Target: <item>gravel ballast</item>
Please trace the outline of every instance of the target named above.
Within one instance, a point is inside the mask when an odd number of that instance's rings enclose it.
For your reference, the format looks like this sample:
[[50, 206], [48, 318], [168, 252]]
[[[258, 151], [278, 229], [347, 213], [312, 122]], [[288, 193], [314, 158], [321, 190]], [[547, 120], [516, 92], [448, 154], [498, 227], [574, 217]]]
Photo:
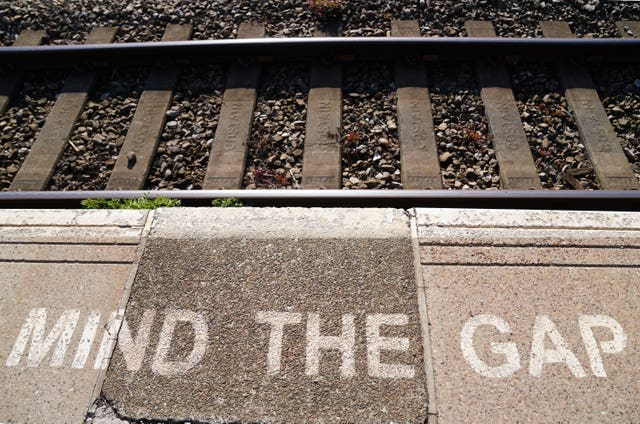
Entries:
[[613, 128], [618, 136], [626, 156], [630, 162], [636, 176], [640, 182], [640, 66], [620, 65], [600, 65], [593, 67], [592, 72], [601, 99]]
[[542, 185], [548, 189], [597, 189], [599, 186], [583, 144], [581, 142], [576, 124], [570, 111], [560, 85], [556, 78], [552, 67], [547, 65], [521, 65], [511, 68], [512, 85], [524, 128]]
[[[123, 1], [78, 0], [41, 2], [20, 0], [0, 2], [0, 45], [10, 45], [22, 29], [47, 29], [44, 44], [83, 43], [89, 30], [98, 25], [119, 27], [115, 42], [159, 41], [167, 24], [192, 24], [194, 40], [235, 38], [240, 22], [252, 20], [265, 25], [267, 37], [309, 37], [320, 20], [305, 1], [267, 0], [262, 2], [185, 0]], [[540, 20], [566, 20], [577, 37], [619, 37], [615, 20], [640, 20], [640, 3], [595, 0], [455, 1], [344, 1], [339, 36], [389, 36], [391, 19], [417, 19], [423, 36], [465, 37], [464, 22], [471, 19], [493, 21], [498, 37], [541, 37]], [[343, 188], [401, 188], [393, 64], [344, 64], [343, 113], [341, 129]], [[499, 170], [472, 64], [427, 65], [437, 143], [444, 187], [450, 189], [500, 189]], [[251, 134], [243, 188], [299, 188], [302, 173], [309, 71], [308, 64], [264, 66]], [[510, 68], [514, 92], [543, 187], [547, 189], [599, 189], [598, 183], [551, 65], [521, 65]], [[166, 122], [145, 189], [200, 189], [218, 119], [225, 79], [222, 67], [186, 68]], [[96, 88], [50, 181], [50, 190], [103, 189], [136, 106], [141, 81], [128, 70], [118, 70], [104, 87]], [[636, 174], [640, 176], [638, 67], [593, 69], [606, 111]], [[46, 81], [47, 100], [43, 103], [38, 94], [25, 96], [35, 86], [28, 86], [0, 119], [4, 123], [0, 189], [6, 190], [33, 142], [60, 87]], [[20, 122], [30, 123], [17, 130], [17, 113]]]
[[377, 64], [359, 64], [346, 66], [344, 70], [343, 92], [342, 139], [342, 188], [370, 189], [383, 188], [397, 189], [402, 187], [400, 179], [400, 154], [397, 129], [397, 109], [393, 67], [388, 64]]
[[55, 169], [49, 184], [49, 190], [104, 190], [107, 183], [137, 106], [137, 102], [142, 91], [147, 73], [146, 70], [134, 68], [114, 71], [102, 76], [89, 98], [86, 106], [75, 125], [65, 150]]
[[309, 85], [309, 67], [302, 65], [278, 65], [264, 67], [262, 74], [262, 83], [259, 88], [251, 135], [249, 141], [243, 188], [251, 189], [300, 188], [302, 169], [306, 114]]
[[166, 119], [152, 167], [144, 189], [201, 189], [209, 156], [209, 151], [215, 135], [224, 86], [224, 71], [221, 66], [211, 65], [184, 68], [175, 89], [172, 104], [166, 114]]
[[47, 75], [40, 74], [34, 75], [28, 75], [21, 91], [7, 109], [4, 114], [0, 115], [0, 190], [4, 191], [8, 189], [12, 181], [28, 154], [32, 145], [56, 99], [57, 94], [62, 88], [64, 73], [57, 72]]
[[[87, 32], [96, 25], [121, 27], [116, 42], [155, 41], [160, 40], [166, 23], [192, 23], [194, 28], [193, 39], [234, 38], [240, 22], [248, 20], [264, 22], [267, 36], [291, 37], [311, 35], [317, 20], [304, 0], [227, 1], [183, 0], [176, 1], [160, 0], [113, 0], [107, 3], [97, 0], [81, 0], [37, 2], [26, 0], [0, 2], [0, 45], [10, 45], [21, 29], [48, 29], [50, 43], [83, 42]], [[372, 1], [343, 1], [344, 9], [341, 18], [343, 26], [340, 36], [383, 36], [390, 30], [390, 19], [418, 19], [423, 36], [465, 36], [464, 21], [469, 19], [494, 20], [497, 35], [507, 37], [525, 37], [542, 36], [537, 24], [541, 20], [567, 20], [577, 36], [602, 37], [617, 37], [614, 20], [640, 20], [640, 4], [633, 2], [616, 2], [600, 0], [525, 0], [516, 2], [506, 1], [471, 0], [463, 1], [452, 0]]]
[[434, 125], [444, 187], [456, 189], [478, 189], [499, 188], [500, 183], [498, 163], [492, 145], [481, 99], [476, 80], [473, 65], [448, 65], [433, 65], [428, 67], [428, 80], [433, 112]]

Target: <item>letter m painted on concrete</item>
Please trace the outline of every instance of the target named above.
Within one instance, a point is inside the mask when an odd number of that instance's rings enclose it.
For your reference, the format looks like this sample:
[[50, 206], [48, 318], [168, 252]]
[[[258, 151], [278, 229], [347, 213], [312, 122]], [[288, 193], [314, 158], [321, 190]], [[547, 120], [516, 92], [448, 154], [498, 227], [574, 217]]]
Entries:
[[47, 308], [34, 308], [29, 313], [22, 327], [11, 352], [6, 362], [6, 366], [17, 366], [20, 362], [29, 343], [31, 341], [30, 347], [27, 358], [27, 365], [30, 367], [37, 367], [51, 350], [55, 344], [56, 345], [50, 360], [50, 366], [54, 367], [58, 367], [62, 366], [66, 352], [72, 337], [80, 314], [80, 310], [65, 310], [62, 314], [49, 333], [45, 337], [47, 316]]

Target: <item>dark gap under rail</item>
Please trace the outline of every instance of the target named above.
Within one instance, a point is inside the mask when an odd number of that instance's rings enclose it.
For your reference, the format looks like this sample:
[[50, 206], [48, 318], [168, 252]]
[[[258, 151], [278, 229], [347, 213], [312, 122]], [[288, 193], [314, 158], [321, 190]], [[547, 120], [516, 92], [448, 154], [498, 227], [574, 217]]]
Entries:
[[403, 56], [410, 58], [420, 57], [431, 60], [456, 59], [463, 57], [465, 61], [492, 56], [548, 61], [576, 58], [590, 58], [595, 61], [604, 60], [611, 62], [640, 62], [640, 39], [630, 38], [574, 38], [509, 38], [415, 37], [308, 37], [304, 38], [260, 38], [107, 44], [0, 47], [0, 63], [13, 69], [40, 69], [44, 67], [64, 67], [87, 64], [100, 65], [135, 65], [161, 62], [182, 64], [199, 63], [221, 63], [237, 61], [239, 57], [252, 58], [258, 61], [308, 61], [323, 57], [336, 61], [397, 59]]
[[0, 208], [70, 208], [79, 207], [82, 200], [90, 198], [139, 198], [146, 196], [153, 198], [161, 196], [181, 200], [184, 206], [211, 206], [211, 199], [237, 198], [246, 206], [273, 207], [389, 207], [406, 209], [416, 207], [515, 209], [589, 210], [626, 211], [640, 211], [640, 191], [598, 191], [470, 190], [466, 191], [452, 190], [250, 190], [199, 190], [179, 191], [62, 191], [0, 192]]

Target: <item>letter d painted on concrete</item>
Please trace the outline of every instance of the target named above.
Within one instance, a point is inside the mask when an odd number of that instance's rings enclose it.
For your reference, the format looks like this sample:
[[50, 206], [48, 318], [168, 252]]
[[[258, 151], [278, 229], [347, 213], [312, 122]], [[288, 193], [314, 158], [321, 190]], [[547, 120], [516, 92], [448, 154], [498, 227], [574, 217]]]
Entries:
[[[200, 362], [206, 352], [208, 344], [208, 326], [205, 318], [200, 314], [196, 312], [188, 310], [170, 310], [166, 312], [162, 329], [160, 334], [156, 352], [152, 366], [152, 371], [163, 376], [167, 376], [184, 373], [192, 368]], [[183, 361], [167, 361], [167, 356], [169, 352], [175, 329], [176, 323], [180, 321], [190, 323], [194, 331], [194, 339], [192, 351]]]

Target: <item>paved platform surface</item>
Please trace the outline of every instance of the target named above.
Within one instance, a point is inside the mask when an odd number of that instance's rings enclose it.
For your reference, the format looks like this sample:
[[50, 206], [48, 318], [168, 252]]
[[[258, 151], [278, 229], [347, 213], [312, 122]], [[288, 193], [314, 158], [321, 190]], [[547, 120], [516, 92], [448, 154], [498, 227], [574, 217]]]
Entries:
[[326, 209], [178, 208], [153, 211], [0, 211], [0, 423], [77, 423], [112, 424], [138, 419], [156, 422], [370, 422], [374, 423], [543, 422], [639, 422], [640, 386], [640, 292], [640, 214], [432, 209]]
[[435, 389], [434, 398], [440, 423], [480, 422], [640, 422], [640, 321], [640, 217], [636, 214], [587, 213], [573, 212], [418, 210], [417, 217], [423, 284], [426, 293]]
[[191, 211], [158, 211], [130, 298], [125, 320], [140, 338], [145, 334], [146, 354], [141, 343], [121, 337], [102, 391], [122, 415], [133, 418], [241, 422], [423, 422], [426, 417], [426, 390], [409, 221], [402, 210], [323, 211], [319, 210], [262, 211], [205, 209], [194, 217]]
[[127, 288], [132, 281], [148, 212], [132, 211], [10, 211], [0, 210], [0, 354], [0, 423], [81, 423], [99, 391], [99, 383], [108, 363], [125, 305]]

